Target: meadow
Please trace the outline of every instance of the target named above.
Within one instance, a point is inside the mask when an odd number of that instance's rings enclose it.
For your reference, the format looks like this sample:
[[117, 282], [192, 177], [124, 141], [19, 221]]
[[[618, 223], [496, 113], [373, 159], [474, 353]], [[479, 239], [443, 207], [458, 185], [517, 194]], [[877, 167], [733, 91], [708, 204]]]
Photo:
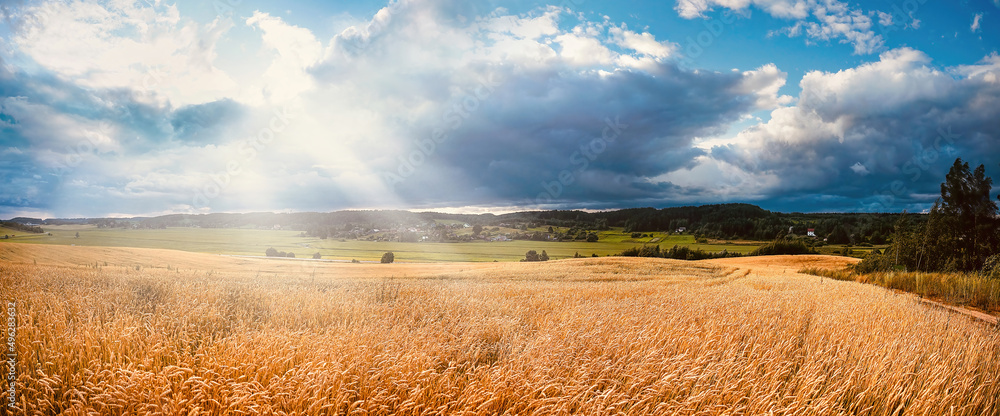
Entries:
[[376, 261], [387, 251], [393, 251], [398, 262], [419, 262], [516, 261], [522, 259], [528, 250], [546, 251], [552, 259], [571, 258], [577, 253], [583, 256], [605, 256], [619, 253], [625, 249], [655, 241], [665, 249], [677, 245], [715, 252], [725, 250], [747, 254], [759, 245], [752, 242], [742, 242], [738, 244], [698, 244], [692, 235], [677, 235], [654, 233], [652, 237], [634, 239], [623, 233], [620, 228], [601, 232], [599, 242], [508, 241], [504, 242], [477, 241], [448, 243], [426, 242], [413, 243], [326, 239], [301, 236], [301, 231], [234, 228], [185, 228], [145, 229], [99, 228], [89, 225], [44, 226], [45, 234], [18, 233], [16, 238], [0, 242], [110, 247], [127, 247], [169, 249], [205, 253], [262, 256], [267, 248], [294, 253], [298, 258], [309, 257], [318, 251], [324, 259]]
[[688, 262], [659, 259], [593, 258], [531, 263], [350, 264], [225, 257], [168, 250], [0, 244], [0, 300], [17, 302], [17, 414], [296, 414], [440, 415], [551, 414], [623, 415], [850, 414], [923, 414], [1000, 415], [1000, 330], [920, 302], [918, 297], [873, 286], [796, 273], [803, 268], [839, 270], [854, 260], [827, 256], [779, 256]]

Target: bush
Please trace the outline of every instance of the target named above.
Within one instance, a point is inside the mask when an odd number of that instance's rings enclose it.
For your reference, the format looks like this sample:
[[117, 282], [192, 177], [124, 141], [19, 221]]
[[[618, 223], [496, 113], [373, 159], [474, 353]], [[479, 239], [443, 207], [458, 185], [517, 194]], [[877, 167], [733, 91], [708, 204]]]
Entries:
[[982, 269], [982, 275], [989, 277], [1000, 278], [1000, 254], [995, 254], [990, 256], [985, 260], [984, 265]]
[[817, 254], [817, 252], [800, 241], [792, 241], [784, 239], [779, 239], [760, 247], [759, 247], [748, 254], [750, 256], [777, 255], [792, 255]]
[[863, 274], [886, 271], [893, 269], [891, 263], [887, 257], [877, 249], [874, 249], [864, 257], [861, 262], [855, 265], [854, 269], [856, 273]]
[[270, 248], [268, 248], [265, 252], [266, 256], [270, 257], [274, 257], [278, 256], [278, 251], [272, 247]]
[[394, 254], [391, 252], [385, 252], [381, 258], [381, 263], [386, 264], [393, 263], [394, 261]]
[[321, 253], [319, 252], [317, 252], [312, 255], [313, 260], [314, 259], [321, 259]]
[[291, 258], [295, 258], [295, 254], [292, 252], [288, 252], [286, 255], [286, 257]]

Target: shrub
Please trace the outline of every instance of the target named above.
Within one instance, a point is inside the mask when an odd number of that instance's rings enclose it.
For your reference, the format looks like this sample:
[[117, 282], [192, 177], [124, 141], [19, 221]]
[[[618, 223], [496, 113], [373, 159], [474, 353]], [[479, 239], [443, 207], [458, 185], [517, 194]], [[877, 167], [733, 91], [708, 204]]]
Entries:
[[313, 260], [314, 259], [321, 259], [321, 253], [319, 252], [317, 252], [312, 255]]
[[784, 239], [778, 239], [756, 249], [748, 254], [750, 256], [777, 255], [791, 255], [816, 254], [816, 251], [812, 249], [800, 241], [791, 241]]
[[886, 256], [886, 254], [880, 253], [879, 249], [874, 249], [864, 257], [862, 261], [855, 265], [854, 269], [856, 273], [864, 274], [884, 271], [888, 271], [892, 269], [892, 264]]
[[982, 269], [982, 275], [990, 277], [1000, 278], [1000, 254], [995, 254], [990, 256], [985, 260], [984, 265]]
[[532, 262], [539, 261], [540, 261], [540, 259], [538, 253], [534, 250], [530, 250], [525, 253], [525, 258], [520, 261]]
[[384, 264], [394, 263], [394, 254], [391, 252], [385, 252], [381, 258], [380, 262]]

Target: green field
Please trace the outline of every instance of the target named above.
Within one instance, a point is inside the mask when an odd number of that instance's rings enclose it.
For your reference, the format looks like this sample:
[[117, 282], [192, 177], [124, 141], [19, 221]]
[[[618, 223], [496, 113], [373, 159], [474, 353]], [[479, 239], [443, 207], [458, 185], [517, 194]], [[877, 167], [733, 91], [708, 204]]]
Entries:
[[410, 243], [323, 239], [302, 236], [300, 231], [287, 230], [175, 228], [153, 230], [109, 229], [101, 229], [88, 225], [44, 226], [45, 234], [32, 234], [0, 229], [0, 234], [16, 233], [17, 237], [0, 241], [0, 243], [18, 242], [25, 243], [89, 246], [159, 248], [208, 253], [262, 256], [267, 248], [272, 247], [279, 251], [292, 252], [299, 258], [308, 258], [318, 251], [324, 259], [359, 260], [378, 260], [387, 251], [394, 252], [396, 261], [428, 262], [447, 261], [518, 261], [529, 250], [546, 251], [552, 259], [569, 258], [578, 252], [583, 256], [616, 254], [628, 248], [654, 242], [665, 249], [677, 245], [715, 252], [726, 250], [730, 252], [747, 253], [756, 248], [756, 244], [697, 244], [692, 235], [669, 235], [662, 233], [652, 233], [652, 237], [633, 239], [619, 229], [599, 232], [599, 242], [568, 242], [530, 241], [438, 243], [432, 242]]

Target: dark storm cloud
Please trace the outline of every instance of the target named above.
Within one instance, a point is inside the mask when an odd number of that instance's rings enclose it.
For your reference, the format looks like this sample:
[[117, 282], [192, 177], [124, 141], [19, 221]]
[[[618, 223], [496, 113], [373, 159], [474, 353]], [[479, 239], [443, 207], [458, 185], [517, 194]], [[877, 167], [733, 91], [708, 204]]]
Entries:
[[186, 106], [178, 109], [171, 114], [170, 122], [173, 132], [173, 137], [178, 140], [186, 142], [207, 143], [212, 143], [225, 136], [221, 133], [233, 123], [239, 120], [246, 113], [241, 105], [230, 99], [224, 99], [204, 104]]
[[[744, 80], [741, 74], [696, 73], [680, 71], [666, 63], [657, 74], [620, 71], [610, 75], [545, 73], [513, 77], [498, 88], [494, 95], [482, 101], [481, 106], [431, 157], [434, 163], [480, 188], [491, 190], [491, 197], [516, 200], [535, 199], [546, 183], [557, 181], [561, 172], [567, 171], [574, 175], [573, 183], [567, 184], [551, 201], [611, 200], [626, 203], [632, 199], [664, 198], [677, 189], [668, 184], [653, 184], [645, 179], [692, 166], [695, 158], [705, 153], [691, 146], [693, 137], [721, 133], [720, 128], [753, 108], [753, 98], [732, 91]], [[402, 194], [418, 203], [423, 198], [435, 198], [421, 186], [399, 186]], [[438, 177], [426, 177], [428, 187]], [[419, 173], [412, 180], [417, 183], [423, 178]]]
[[928, 57], [917, 51], [904, 49], [885, 53], [879, 62], [836, 73], [813, 73], [806, 76], [798, 106], [777, 110], [769, 122], [742, 132], [740, 143], [712, 148], [712, 157], [758, 175], [772, 175], [778, 182], [766, 191], [766, 197], [782, 209], [821, 210], [881, 210], [924, 209], [931, 203], [946, 172], [957, 156], [977, 165], [983, 162], [995, 178], [1000, 174], [996, 163], [1000, 159], [1000, 61], [995, 55], [977, 65], [939, 70], [930, 66]]

